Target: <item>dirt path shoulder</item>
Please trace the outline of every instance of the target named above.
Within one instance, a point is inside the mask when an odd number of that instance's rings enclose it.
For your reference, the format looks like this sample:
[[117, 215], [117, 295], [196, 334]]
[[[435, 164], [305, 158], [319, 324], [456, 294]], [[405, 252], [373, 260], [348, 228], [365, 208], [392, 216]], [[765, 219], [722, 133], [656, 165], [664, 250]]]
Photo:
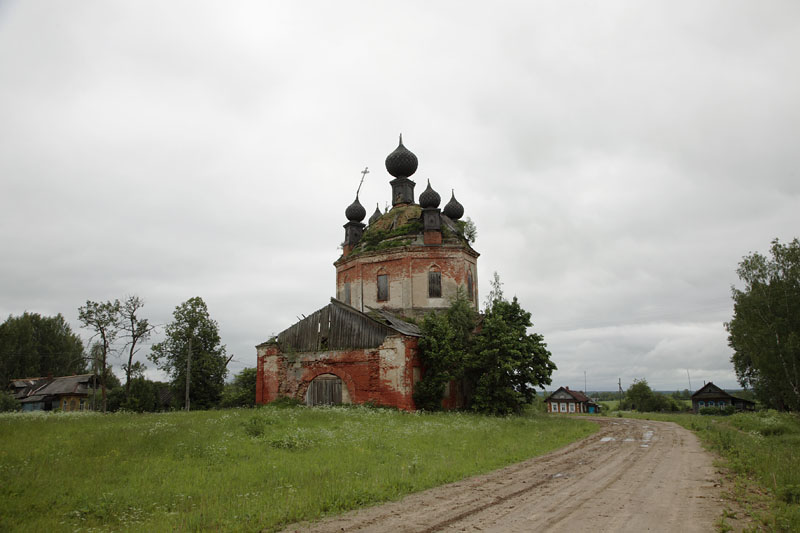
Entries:
[[402, 500], [333, 517], [314, 524], [296, 524], [284, 530], [295, 532], [336, 532], [347, 531], [380, 532], [486, 531], [507, 532], [540, 531], [676, 531], [681, 533], [714, 531], [714, 524], [723, 509], [718, 479], [710, 454], [703, 449], [694, 434], [673, 423], [642, 420], [592, 418], [602, 427], [594, 435], [551, 453], [486, 474], [407, 496]]

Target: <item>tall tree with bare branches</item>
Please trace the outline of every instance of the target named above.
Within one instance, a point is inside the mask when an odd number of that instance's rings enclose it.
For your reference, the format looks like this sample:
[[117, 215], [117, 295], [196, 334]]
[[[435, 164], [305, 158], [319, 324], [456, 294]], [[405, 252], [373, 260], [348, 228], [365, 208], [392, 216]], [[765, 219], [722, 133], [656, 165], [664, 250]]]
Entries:
[[144, 301], [136, 295], [126, 297], [119, 310], [119, 327], [123, 337], [126, 341], [123, 349], [127, 350], [128, 359], [127, 363], [124, 367], [126, 375], [125, 392], [125, 397], [127, 401], [130, 397], [130, 388], [132, 371], [134, 370], [133, 358], [141, 346], [142, 342], [147, 340], [156, 328], [156, 326], [149, 323], [148, 319], [137, 316], [144, 305]]
[[79, 320], [82, 326], [95, 332], [91, 338], [99, 337], [100, 343], [100, 355], [102, 398], [103, 411], [105, 414], [107, 407], [106, 380], [106, 371], [108, 355], [120, 329], [120, 316], [121, 304], [118, 300], [103, 302], [96, 302], [87, 300], [86, 305], [79, 308]]

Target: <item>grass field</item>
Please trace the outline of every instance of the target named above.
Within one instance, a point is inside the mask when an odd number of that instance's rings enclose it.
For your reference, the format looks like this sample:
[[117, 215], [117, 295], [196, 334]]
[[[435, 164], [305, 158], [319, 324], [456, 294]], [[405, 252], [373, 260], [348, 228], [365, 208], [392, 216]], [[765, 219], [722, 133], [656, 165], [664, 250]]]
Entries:
[[588, 421], [542, 416], [496, 418], [458, 413], [416, 414], [365, 408], [289, 408], [267, 407], [259, 409], [151, 414], [0, 414], [0, 531], [58, 532], [63, 531], [271, 531], [294, 521], [310, 519], [385, 500], [513, 463], [557, 448], [592, 433], [597, 427]]
[[673, 421], [695, 432], [709, 447], [723, 458], [723, 465], [731, 471], [734, 477], [736, 498], [768, 531], [800, 532], [800, 418], [796, 415], [767, 411], [754, 413], [741, 413], [729, 416], [708, 416], [688, 414], [657, 414], [653, 413], [637, 414], [626, 412], [623, 416], [660, 420]]

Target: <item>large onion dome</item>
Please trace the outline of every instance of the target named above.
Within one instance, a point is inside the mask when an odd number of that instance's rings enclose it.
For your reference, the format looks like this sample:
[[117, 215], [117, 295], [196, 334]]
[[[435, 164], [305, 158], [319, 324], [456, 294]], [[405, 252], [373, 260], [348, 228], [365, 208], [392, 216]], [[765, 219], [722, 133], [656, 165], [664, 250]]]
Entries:
[[464, 209], [462, 205], [456, 200], [453, 191], [452, 194], [451, 199], [445, 206], [442, 213], [452, 220], [457, 220], [461, 218], [464, 213]]
[[352, 222], [361, 222], [365, 218], [366, 214], [366, 210], [360, 203], [357, 195], [353, 203], [349, 205], [346, 209], [345, 214], [347, 219]]
[[427, 188], [420, 194], [419, 201], [419, 205], [423, 208], [437, 208], [441, 202], [441, 198], [439, 194], [434, 190], [432, 188], [428, 179]]
[[369, 224], [371, 225], [381, 217], [382, 215], [377, 203], [376, 204], [376, 209], [369, 219]]
[[396, 178], [407, 178], [414, 174], [418, 166], [418, 161], [416, 155], [407, 149], [403, 144], [401, 133], [400, 138], [399, 145], [392, 153], [388, 155], [385, 161], [385, 165], [388, 172]]

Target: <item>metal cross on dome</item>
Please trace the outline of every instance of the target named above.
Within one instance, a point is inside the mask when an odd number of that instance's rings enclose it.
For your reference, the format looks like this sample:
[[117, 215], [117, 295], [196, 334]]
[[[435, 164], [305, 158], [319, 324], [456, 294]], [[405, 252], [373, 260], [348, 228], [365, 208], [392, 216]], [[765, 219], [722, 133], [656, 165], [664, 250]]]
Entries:
[[361, 170], [362, 177], [359, 186], [357, 190], [357, 198], [360, 191], [360, 189], [367, 174], [369, 173], [368, 166], [362, 171]]

